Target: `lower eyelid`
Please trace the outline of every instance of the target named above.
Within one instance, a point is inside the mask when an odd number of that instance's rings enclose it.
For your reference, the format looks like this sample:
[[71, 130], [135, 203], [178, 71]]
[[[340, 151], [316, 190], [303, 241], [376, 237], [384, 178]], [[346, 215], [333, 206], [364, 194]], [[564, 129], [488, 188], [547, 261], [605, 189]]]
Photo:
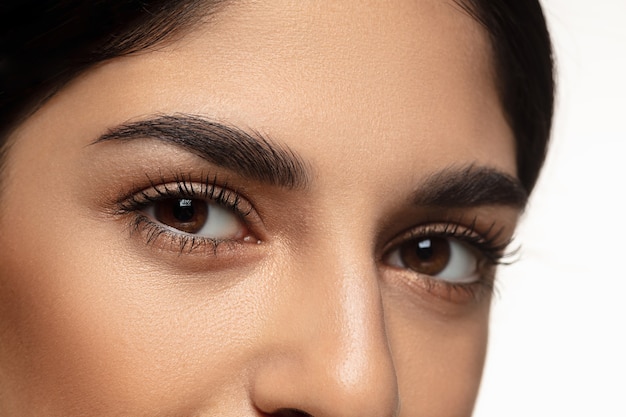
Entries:
[[257, 247], [261, 242], [255, 238], [247, 239], [241, 239], [241, 241], [224, 239], [222, 240], [196, 236], [178, 231], [175, 229], [156, 223], [145, 215], [137, 213], [132, 221], [130, 235], [141, 239], [144, 245], [152, 250], [156, 250], [161, 256], [168, 252], [174, 254], [177, 259], [182, 255], [188, 255], [197, 258], [201, 258], [214, 260], [221, 257], [231, 259], [230, 255], [235, 256], [241, 255], [241, 251], [247, 247]]
[[[495, 271], [505, 247], [510, 241], [495, 242], [496, 238], [500, 238], [500, 233], [481, 235], [471, 227], [447, 223], [430, 223], [416, 227], [404, 232], [390, 241], [382, 252], [381, 264], [384, 274], [410, 294], [417, 295], [417, 299], [427, 300], [436, 299], [454, 304], [464, 304], [490, 297], [493, 291]], [[399, 248], [402, 243], [407, 241], [426, 238], [432, 236], [438, 236], [455, 240], [477, 254], [476, 264], [476, 271], [471, 280], [455, 282], [448, 282], [443, 279], [426, 275], [407, 269], [400, 257]], [[500, 230], [491, 225], [488, 230]]]
[[[229, 212], [241, 228], [241, 234], [228, 238], [221, 239], [191, 234], [159, 222], [151, 205], [166, 199], [200, 198], [205, 196], [198, 196], [199, 190], [189, 192], [191, 184], [181, 189], [189, 194], [196, 193], [192, 195], [179, 195], [181, 187], [170, 186], [171, 191], [165, 192], [161, 186], [138, 192], [119, 203], [115, 216], [128, 225], [131, 237], [142, 244], [136, 247], [150, 248], [141, 250], [147, 256], [165, 257], [180, 265], [180, 256], [184, 254], [191, 264], [203, 265], [204, 268], [226, 267], [245, 263], [249, 260], [254, 259], [260, 251], [262, 240], [266, 235], [263, 223], [254, 209], [248, 201], [232, 191], [226, 197], [235, 208], [223, 207], [218, 203], [207, 200], [209, 204]], [[174, 254], [171, 258], [164, 255], [168, 253]]]
[[435, 301], [453, 305], [464, 305], [472, 303], [480, 303], [484, 300], [490, 298], [494, 292], [495, 268], [481, 272], [478, 280], [470, 283], [456, 284], [443, 281], [439, 279], [424, 275], [416, 274], [407, 270], [391, 267], [383, 265], [383, 273], [387, 280], [391, 285], [399, 287], [401, 292], [408, 295], [410, 299], [419, 304], [425, 303], [428, 305]]

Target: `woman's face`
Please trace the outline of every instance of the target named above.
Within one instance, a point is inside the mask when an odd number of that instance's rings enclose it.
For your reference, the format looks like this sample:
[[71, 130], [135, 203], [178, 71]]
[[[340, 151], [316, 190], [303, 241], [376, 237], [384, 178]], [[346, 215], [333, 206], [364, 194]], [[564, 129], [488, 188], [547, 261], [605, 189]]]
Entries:
[[484, 360], [494, 263], [512, 234], [523, 200], [517, 181], [513, 138], [499, 103], [487, 34], [475, 21], [451, 2], [433, 0], [388, 2], [285, 2], [234, 2], [183, 36], [147, 52], [106, 62], [70, 83], [13, 133], [2, 181], [0, 220], [0, 414], [62, 416], [228, 416], [289, 415], [296, 409], [314, 416], [470, 416]]

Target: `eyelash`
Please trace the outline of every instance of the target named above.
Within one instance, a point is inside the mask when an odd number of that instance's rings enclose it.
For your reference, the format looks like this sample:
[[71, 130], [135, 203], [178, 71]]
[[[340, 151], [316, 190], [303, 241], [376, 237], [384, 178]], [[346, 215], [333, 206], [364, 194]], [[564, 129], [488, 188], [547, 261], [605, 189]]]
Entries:
[[[452, 222], [443, 224], [443, 229], [437, 230], [437, 225], [430, 225], [426, 227], [426, 234], [431, 233], [432, 236], [441, 237], [453, 238], [469, 245], [478, 250], [480, 254], [484, 256], [488, 264], [495, 266], [501, 264], [504, 258], [510, 256], [510, 253], [505, 253], [506, 247], [510, 244], [512, 239], [509, 239], [501, 243], [497, 242], [503, 232], [503, 229], [494, 230], [496, 223], [492, 223], [483, 233], [478, 232], [476, 224], [478, 219], [474, 218], [468, 226], [463, 226], [461, 221]], [[421, 233], [413, 238], [419, 238], [425, 234]]]
[[497, 291], [494, 273], [497, 265], [509, 265], [515, 262], [515, 259], [505, 260], [518, 254], [518, 249], [506, 252], [506, 248], [511, 244], [513, 238], [499, 242], [503, 229], [495, 229], [497, 223], [493, 223], [481, 233], [477, 229], [478, 218], [474, 218], [466, 227], [462, 218], [455, 221], [448, 221], [427, 224], [413, 229], [403, 234], [399, 240], [395, 240], [385, 254], [407, 242], [430, 238], [440, 238], [453, 239], [466, 245], [477, 252], [480, 258], [478, 260], [479, 280], [469, 283], [460, 283], [448, 282], [435, 277], [411, 271], [410, 273], [419, 277], [411, 279], [420, 283], [419, 287], [424, 289], [429, 293], [444, 299], [458, 299], [463, 300], [470, 299], [479, 300], [486, 296], [490, 296]]
[[[233, 250], [237, 244], [250, 244], [248, 240], [218, 239], [199, 236], [179, 231], [173, 231], [151, 219], [144, 211], [153, 204], [169, 199], [200, 199], [220, 206], [236, 214], [247, 228], [251, 223], [247, 218], [253, 210], [251, 205], [236, 191], [229, 189], [226, 182], [219, 183], [217, 176], [200, 174], [200, 181], [194, 180], [191, 175], [173, 174], [168, 181], [162, 174], [157, 183], [147, 176], [149, 187], [133, 191], [118, 200], [116, 213], [133, 216], [130, 225], [131, 234], [139, 232], [143, 234], [147, 245], [169, 243], [169, 249], [175, 247], [180, 254], [196, 252], [218, 255], [218, 248], [225, 243], [230, 245]], [[494, 294], [495, 286], [494, 271], [496, 265], [513, 263], [502, 261], [516, 254], [517, 250], [505, 253], [506, 248], [512, 239], [501, 242], [502, 229], [497, 229], [494, 223], [478, 232], [476, 217], [468, 224], [462, 217], [453, 221], [434, 222], [414, 228], [395, 239], [383, 253], [384, 256], [392, 250], [412, 241], [429, 238], [444, 238], [458, 241], [475, 251], [479, 255], [478, 264], [479, 280], [469, 283], [456, 283], [447, 281], [406, 269], [413, 277], [410, 281], [420, 283], [419, 287], [436, 296], [446, 299], [479, 299], [483, 296]], [[253, 243], [261, 243], [255, 239]]]
[[250, 215], [252, 208], [243, 208], [244, 199], [238, 192], [228, 188], [228, 183], [220, 184], [217, 177], [204, 174], [200, 174], [200, 181], [194, 180], [191, 175], [174, 174], [169, 182], [162, 174], [158, 183], [146, 176], [150, 185], [148, 188], [130, 193], [118, 201], [118, 214], [135, 216], [130, 225], [131, 234], [141, 232], [145, 235], [146, 245], [154, 244], [162, 238], [167, 238], [171, 245], [177, 245], [179, 254], [195, 252], [199, 249], [217, 256], [218, 247], [225, 243], [233, 244], [244, 243], [228, 239], [220, 239], [204, 237], [186, 233], [182, 231], [172, 231], [154, 221], [147, 215], [143, 211], [153, 204], [169, 199], [200, 199], [221, 206], [238, 216], [245, 226], [250, 226], [246, 218]]

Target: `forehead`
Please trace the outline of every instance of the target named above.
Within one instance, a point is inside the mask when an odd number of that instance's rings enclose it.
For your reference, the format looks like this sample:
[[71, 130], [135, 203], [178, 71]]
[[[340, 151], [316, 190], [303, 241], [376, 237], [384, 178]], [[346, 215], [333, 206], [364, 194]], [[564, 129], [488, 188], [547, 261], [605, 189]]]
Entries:
[[[343, 174], [358, 174], [364, 163], [388, 171], [391, 162], [405, 170], [412, 169], [415, 176], [444, 166], [483, 163], [515, 176], [513, 138], [504, 118], [495, 86], [489, 39], [483, 29], [451, 0], [369, 1], [295, 1], [277, 0], [272, 2], [249, 1], [232, 2], [178, 40], [140, 54], [114, 60], [90, 72], [73, 83], [58, 98], [64, 110], [87, 116], [99, 130], [88, 135], [94, 137], [105, 126], [114, 125], [145, 114], [181, 112], [199, 114], [260, 131], [287, 144], [322, 169], [333, 169], [341, 165]], [[85, 98], [95, 105], [91, 108], [107, 108], [106, 112], [85, 109]], [[346, 164], [347, 159], [358, 163]]]

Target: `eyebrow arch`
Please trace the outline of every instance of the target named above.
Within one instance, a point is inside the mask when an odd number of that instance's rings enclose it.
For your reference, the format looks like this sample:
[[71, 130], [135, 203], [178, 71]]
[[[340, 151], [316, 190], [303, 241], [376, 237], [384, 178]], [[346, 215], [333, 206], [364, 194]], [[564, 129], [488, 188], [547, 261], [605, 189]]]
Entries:
[[528, 198], [528, 193], [518, 179], [493, 168], [478, 166], [472, 164], [464, 167], [450, 167], [429, 176], [415, 194], [413, 200], [416, 205], [446, 208], [456, 208], [486, 206], [508, 206], [522, 210], [526, 205]]
[[306, 187], [310, 181], [309, 169], [302, 159], [287, 147], [276, 144], [268, 138], [256, 131], [247, 132], [235, 127], [216, 122], [196, 115], [178, 113], [170, 115], [158, 115], [152, 118], [124, 124], [110, 129], [91, 144], [113, 141], [127, 141], [135, 139], [150, 138], [171, 144], [184, 149], [212, 163], [233, 171], [238, 174], [270, 185], [293, 189]]

